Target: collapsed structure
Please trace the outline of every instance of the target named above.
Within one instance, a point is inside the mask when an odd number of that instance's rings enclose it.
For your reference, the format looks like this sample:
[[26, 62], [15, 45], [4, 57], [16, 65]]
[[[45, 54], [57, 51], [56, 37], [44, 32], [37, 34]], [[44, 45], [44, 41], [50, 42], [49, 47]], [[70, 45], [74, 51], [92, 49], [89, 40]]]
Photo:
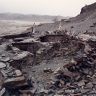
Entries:
[[[5, 96], [9, 94], [9, 96], [13, 94], [14, 95], [19, 96], [25, 96], [24, 94], [32, 96], [46, 95], [47, 96], [54, 95], [58, 96], [58, 94], [61, 96], [67, 96], [71, 95], [76, 96], [80, 96], [86, 94], [96, 94], [94, 93], [95, 87], [95, 61], [96, 49], [95, 51], [96, 40], [91, 38], [86, 39], [86, 41], [78, 37], [74, 37], [69, 35], [64, 31], [56, 30], [56, 31], [50, 34], [45, 35], [41, 36], [35, 38], [35, 33], [32, 37], [28, 35], [30, 33], [28, 33], [21, 35], [16, 35], [16, 37], [11, 35], [5, 36], [2, 37], [1, 42], [0, 49], [1, 47], [0, 56], [0, 72], [2, 78], [0, 82], [1, 89], [1, 96], [5, 93]], [[53, 59], [57, 59], [62, 58], [61, 60], [63, 63], [57, 67], [56, 66], [58, 65], [54, 64], [50, 65], [43, 65], [42, 61], [49, 61]], [[33, 78], [37, 78], [36, 75], [37, 73], [37, 77], [40, 73], [41, 76], [45, 73], [45, 77], [41, 77], [43, 78], [38, 77], [37, 82], [31, 79]], [[42, 80], [43, 79], [44, 79], [44, 83], [46, 83], [46, 85], [42, 86], [42, 91], [39, 87], [39, 84], [44, 84], [41, 82]], [[35, 65], [37, 68], [41, 67], [42, 72], [41, 75], [39, 69], [36, 69], [35, 69]], [[29, 70], [30, 66], [33, 69]], [[52, 68], [50, 67], [46, 67], [47, 66], [52, 66]], [[38, 79], [40, 82], [38, 83], [37, 84]], [[5, 91], [3, 92], [2, 91], [3, 89]], [[50, 77], [46, 77], [47, 75]], [[68, 62], [64, 63], [66, 61]], [[44, 70], [43, 68], [45, 66]], [[32, 73], [29, 72], [33, 71], [32, 72]], [[55, 62], [54, 60], [53, 63]], [[47, 80], [45, 79], [48, 78]], [[64, 62], [63, 61], [64, 58]]]

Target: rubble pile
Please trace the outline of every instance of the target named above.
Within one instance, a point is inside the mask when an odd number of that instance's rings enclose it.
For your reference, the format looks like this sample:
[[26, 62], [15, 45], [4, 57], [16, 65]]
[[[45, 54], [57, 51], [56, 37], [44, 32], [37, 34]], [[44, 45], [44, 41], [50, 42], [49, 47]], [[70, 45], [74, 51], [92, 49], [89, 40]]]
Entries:
[[[0, 69], [0, 71], [2, 75], [2, 83], [1, 87], [3, 91], [6, 87], [6, 90], [3, 92], [5, 93], [0, 96], [4, 96], [2, 95], [6, 96], [10, 96], [16, 94], [16, 96], [20, 96], [18, 95], [23, 94], [23, 93], [24, 92], [20, 93], [21, 90], [30, 90], [28, 89], [32, 90], [32, 86], [33, 88], [31, 81], [31, 79], [26, 78], [23, 73], [19, 70], [12, 67], [8, 65], [7, 64], [5, 68], [5, 66]], [[34, 94], [32, 93], [30, 92], [30, 94]], [[1, 66], [1, 62], [0, 64]]]
[[23, 73], [22, 68], [26, 67], [28, 63], [29, 64], [33, 62], [32, 56], [33, 58], [33, 55], [27, 51], [23, 51], [17, 48], [12, 46], [11, 42], [2, 42], [2, 44], [0, 46], [0, 96], [14, 96], [12, 95], [21, 96], [19, 95], [23, 96], [25, 93], [25, 95], [27, 94], [31, 94], [35, 93], [31, 91], [34, 89], [32, 89], [33, 87], [31, 78], [29, 78], [28, 74]]
[[[4, 96], [9, 96], [13, 95], [18, 96], [69, 96], [84, 96], [89, 95], [87, 96], [96, 95], [96, 75], [95, 67], [96, 59], [95, 61], [96, 53], [96, 40], [91, 38], [92, 39], [86, 39], [86, 41], [84, 41], [85, 39], [78, 38], [67, 34], [68, 33], [63, 33], [66, 31], [61, 31], [57, 30], [50, 34], [48, 34], [44, 36], [39, 36], [38, 38], [34, 36], [30, 36], [26, 33], [27, 34], [19, 35], [3, 36], [1, 40], [2, 41], [0, 47], [0, 77], [3, 79], [0, 79], [0, 92], [1, 96], [3, 96], [3, 94], [5, 94]], [[56, 64], [55, 60], [59, 61], [60, 58], [62, 58], [60, 62], [56, 65]], [[49, 63], [53, 60], [51, 64]], [[59, 64], [63, 62], [65, 63], [61, 64]], [[65, 62], [64, 60], [66, 60], [66, 64]], [[46, 63], [43, 62], [47, 61], [46, 62]]]
[[[59, 94], [55, 96], [61, 95], [64, 96], [95, 96], [96, 94], [96, 69], [95, 71], [96, 67], [96, 39], [95, 41], [93, 40], [89, 40], [87, 41], [86, 41], [84, 50], [79, 55], [78, 53], [74, 55], [68, 64], [64, 64], [63, 68], [60, 68], [54, 72], [54, 78], [52, 82], [51, 81], [51, 85], [50, 88], [54, 90], [55, 90], [55, 94]], [[82, 44], [84, 44], [83, 41]], [[80, 51], [79, 49], [78, 51]]]

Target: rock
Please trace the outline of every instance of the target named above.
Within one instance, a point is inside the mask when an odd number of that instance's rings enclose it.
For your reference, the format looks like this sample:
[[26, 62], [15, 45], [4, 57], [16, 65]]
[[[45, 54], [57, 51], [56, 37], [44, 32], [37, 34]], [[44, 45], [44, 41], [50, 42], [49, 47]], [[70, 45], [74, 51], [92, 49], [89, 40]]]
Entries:
[[88, 75], [89, 74], [89, 70], [88, 69], [84, 69], [83, 72], [83, 73]]
[[22, 80], [22, 83], [25, 79], [25, 77], [23, 76], [19, 76], [21, 77], [15, 77], [6, 79], [4, 82], [4, 84], [16, 84], [17, 82], [21, 82]]
[[77, 62], [72, 58], [70, 62], [71, 64], [75, 64], [76, 66]]
[[82, 79], [80, 75], [79, 75], [75, 77], [75, 79], [77, 82]]
[[91, 91], [89, 92], [92, 94], [96, 94], [96, 90], [94, 89]]
[[10, 44], [8, 45], [7, 46], [6, 51], [8, 51], [12, 50], [12, 45]]
[[6, 67], [6, 68], [1, 70], [2, 75], [6, 78], [7, 77], [12, 77], [14, 74], [15, 76], [14, 72], [14, 68], [12, 67]]
[[87, 93], [91, 91], [88, 89], [80, 89], [80, 90], [82, 94], [86, 94]]
[[91, 50], [91, 48], [87, 43], [84, 49], [84, 53], [85, 51], [87, 55]]
[[6, 64], [2, 62], [0, 62], [0, 69], [7, 67], [6, 66]]
[[23, 37], [23, 38], [28, 36], [29, 38], [29, 32], [21, 32], [23, 33], [15, 34], [11, 34], [3, 36], [1, 37], [5, 39], [10, 39], [19, 38]]
[[19, 70], [15, 70], [16, 76], [21, 76], [22, 74], [23, 73]]
[[44, 68], [43, 72], [44, 71], [46, 73], [52, 73], [53, 72], [51, 68]]
[[85, 81], [83, 80], [77, 83], [79, 84], [76, 85], [80, 86], [80, 87], [85, 85]]
[[24, 40], [24, 38], [14, 38], [13, 41], [15, 42], [19, 42]]
[[19, 51], [21, 50], [16, 47], [12, 47], [12, 51], [16, 53], [17, 52], [21, 52]]
[[70, 78], [78, 76], [78, 74], [70, 72], [67, 68], [64, 68], [63, 73], [64, 71], [64, 75], [71, 77]]
[[3, 84], [4, 78], [2, 75], [1, 71], [0, 74], [0, 89], [1, 89]]
[[56, 74], [60, 72], [61, 71], [62, 71], [60, 67], [58, 67], [54, 72], [54, 74]]
[[11, 61], [10, 62], [10, 66], [11, 66], [17, 69], [21, 70], [23, 68], [33, 64], [33, 54], [31, 54], [31, 53], [26, 51], [22, 51], [22, 53], [20, 50], [20, 52], [14, 55], [13, 56]]
[[13, 60], [19, 60], [23, 59], [29, 55], [29, 52], [25, 51], [23, 52], [22, 52], [13, 57]]
[[56, 93], [59, 95], [60, 95], [64, 94], [64, 90], [61, 90]]
[[76, 93], [78, 94], [72, 94], [69, 96], [81, 96], [81, 93]]
[[49, 88], [48, 93], [49, 96], [54, 94], [56, 92], [54, 90], [50, 89]]
[[86, 84], [86, 88], [92, 88], [93, 86], [93, 84], [91, 82]]
[[40, 93], [42, 93], [47, 94], [48, 92], [48, 90], [42, 89], [41, 88]]
[[37, 41], [33, 38], [27, 38], [29, 39], [25, 39], [22, 41], [19, 42], [26, 43], [35, 42], [39, 42]]
[[0, 96], [4, 96], [4, 94], [6, 90], [5, 88], [4, 88], [0, 90]]
[[64, 91], [66, 92], [64, 93], [70, 94], [71, 92], [71, 94], [75, 92], [76, 91], [72, 89], [68, 89]]
[[92, 83], [94, 85], [96, 85], [96, 79], [94, 77]]
[[24, 96], [34, 96], [36, 90], [32, 89], [34, 90], [28, 89], [24, 90], [19, 90], [20, 93]]
[[56, 94], [58, 95], [53, 95], [56, 96], [63, 96], [65, 95], [60, 95]]
[[8, 62], [10, 59], [10, 57], [0, 57], [0, 60], [3, 62]]

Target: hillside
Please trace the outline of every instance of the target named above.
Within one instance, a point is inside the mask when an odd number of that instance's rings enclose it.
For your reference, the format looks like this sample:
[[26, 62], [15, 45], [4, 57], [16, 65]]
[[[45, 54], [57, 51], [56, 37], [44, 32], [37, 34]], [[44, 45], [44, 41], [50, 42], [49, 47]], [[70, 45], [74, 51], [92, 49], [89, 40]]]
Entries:
[[58, 26], [61, 26], [61, 30], [65, 30], [76, 35], [80, 34], [81, 33], [88, 33], [88, 34], [92, 33], [96, 33], [96, 3], [93, 4], [84, 6], [81, 10], [80, 14], [75, 17], [67, 19], [68, 20], [63, 19], [59, 22], [49, 24], [45, 24], [41, 26], [39, 26], [35, 29], [41, 32], [44, 31], [49, 31], [56, 30], [60, 27]]

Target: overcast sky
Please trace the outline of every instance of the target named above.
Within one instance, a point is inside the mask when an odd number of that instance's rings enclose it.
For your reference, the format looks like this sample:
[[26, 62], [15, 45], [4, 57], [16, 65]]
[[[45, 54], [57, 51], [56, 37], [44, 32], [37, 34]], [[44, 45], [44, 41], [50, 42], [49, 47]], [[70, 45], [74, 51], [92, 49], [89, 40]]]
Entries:
[[96, 0], [0, 0], [0, 13], [5, 12], [19, 13], [30, 14], [34, 14], [49, 15], [55, 15], [70, 16], [75, 16], [80, 13], [81, 8], [87, 4], [90, 4], [96, 2]]

